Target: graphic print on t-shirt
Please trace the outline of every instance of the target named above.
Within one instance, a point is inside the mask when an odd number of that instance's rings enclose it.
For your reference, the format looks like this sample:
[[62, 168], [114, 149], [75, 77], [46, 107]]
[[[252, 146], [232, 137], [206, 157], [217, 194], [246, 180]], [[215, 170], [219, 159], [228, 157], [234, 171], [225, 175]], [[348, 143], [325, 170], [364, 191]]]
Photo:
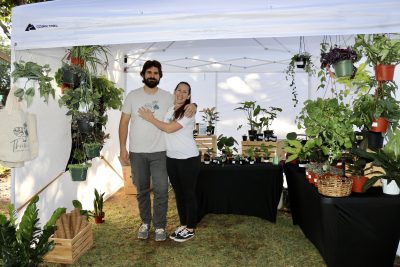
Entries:
[[151, 103], [147, 103], [143, 106], [148, 109], [152, 112], [154, 113], [155, 111], [159, 109], [159, 105], [157, 100], [152, 101]]

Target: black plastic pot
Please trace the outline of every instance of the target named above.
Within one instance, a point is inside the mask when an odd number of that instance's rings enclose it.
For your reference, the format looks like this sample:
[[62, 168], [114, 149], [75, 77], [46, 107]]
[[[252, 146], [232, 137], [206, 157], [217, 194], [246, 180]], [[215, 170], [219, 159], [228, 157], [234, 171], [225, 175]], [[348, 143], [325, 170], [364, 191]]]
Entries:
[[381, 149], [383, 146], [384, 137], [383, 137], [382, 133], [368, 131], [366, 134], [367, 136], [368, 144], [368, 148], [371, 149]]

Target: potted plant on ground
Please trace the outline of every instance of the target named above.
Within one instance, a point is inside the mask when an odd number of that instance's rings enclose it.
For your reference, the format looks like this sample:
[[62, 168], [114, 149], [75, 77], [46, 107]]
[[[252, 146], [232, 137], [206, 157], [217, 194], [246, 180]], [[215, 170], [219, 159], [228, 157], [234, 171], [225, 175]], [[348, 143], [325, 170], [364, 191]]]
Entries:
[[375, 70], [376, 75], [375, 76], [377, 81], [392, 81], [394, 72], [395, 66], [400, 63], [400, 40], [396, 39], [391, 39], [389, 34], [374, 34], [370, 35], [360, 34], [356, 36], [355, 42], [354, 49], [356, 49], [358, 54], [362, 55], [362, 54], [366, 55], [368, 63], [372, 64]]
[[215, 126], [215, 122], [218, 121], [219, 121], [219, 112], [216, 111], [216, 107], [211, 107], [213, 108], [205, 108], [199, 112], [205, 113], [202, 116], [203, 121], [207, 124], [206, 131], [207, 135], [212, 135], [214, 134]]
[[54, 241], [49, 241], [50, 236], [53, 235], [56, 229], [56, 220], [67, 210], [64, 208], [57, 208], [52, 215], [46, 224], [41, 228], [39, 224], [38, 211], [36, 204], [39, 200], [39, 196], [35, 195], [29, 203], [19, 223], [17, 223], [17, 212], [15, 209], [13, 204], [10, 204], [8, 218], [4, 214], [0, 213], [0, 260], [3, 262], [4, 266], [39, 266], [47, 252], [51, 251], [55, 246]]
[[55, 99], [55, 89], [52, 87], [51, 82], [53, 78], [49, 76], [51, 70], [48, 64], [42, 66], [34, 62], [18, 61], [20, 62], [14, 62], [14, 70], [11, 75], [14, 79], [14, 83], [19, 79], [23, 85], [18, 88], [14, 93], [20, 102], [25, 99], [29, 108], [33, 100], [35, 93], [35, 86], [34, 82], [37, 82], [40, 96], [44, 98], [44, 102], [47, 103], [50, 95]]
[[250, 129], [248, 132], [250, 141], [254, 141], [257, 133], [256, 126], [257, 128], [257, 117], [259, 113], [260, 113], [262, 109], [261, 109], [260, 105], [257, 105], [256, 101], [247, 101], [239, 103], [240, 107], [235, 108], [234, 110], [241, 110], [245, 112], [247, 120], [248, 126], [249, 124]]
[[292, 91], [292, 100], [294, 104], [295, 107], [298, 103], [297, 95], [295, 80], [295, 73], [296, 67], [304, 70], [304, 72], [311, 76], [311, 75], [315, 75], [315, 67], [311, 59], [311, 55], [309, 53], [305, 52], [300, 52], [300, 53], [293, 55], [286, 70], [285, 69], [286, 77], [285, 75], [286, 80], [290, 82], [290, 84], [289, 85]]
[[104, 200], [104, 196], [105, 192], [104, 192], [100, 194], [97, 190], [98, 189], [94, 189], [95, 198], [93, 202], [94, 204], [94, 210], [93, 214], [95, 218], [95, 223], [99, 224], [104, 223], [104, 218], [105, 214], [103, 210]]
[[335, 77], [354, 77], [357, 69], [353, 64], [359, 60], [359, 57], [355, 51], [350, 47], [344, 48], [340, 48], [336, 46], [329, 50], [329, 52], [325, 53], [321, 53], [321, 68], [328, 68], [332, 65], [335, 70]]

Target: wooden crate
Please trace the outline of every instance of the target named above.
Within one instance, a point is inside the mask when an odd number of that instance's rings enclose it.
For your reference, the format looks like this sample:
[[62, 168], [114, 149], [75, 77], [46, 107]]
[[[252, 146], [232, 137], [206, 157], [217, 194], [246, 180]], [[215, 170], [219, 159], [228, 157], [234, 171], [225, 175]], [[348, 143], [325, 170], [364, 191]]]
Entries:
[[131, 194], [135, 195], [137, 194], [137, 190], [135, 185], [134, 185], [131, 176], [132, 178], [131, 166], [129, 165], [124, 165], [122, 167], [124, 182], [124, 189], [125, 195], [129, 195]]
[[[242, 153], [245, 157], [247, 154], [246, 150], [251, 147], [256, 148], [260, 148], [261, 150], [261, 144], [264, 143], [267, 147], [271, 146], [273, 147], [268, 149], [270, 153], [269, 157], [273, 157], [274, 155], [274, 151], [276, 150], [278, 154], [280, 160], [284, 160], [285, 158], [285, 151], [283, 150], [284, 140], [278, 140], [277, 142], [265, 141], [242, 141], [241, 145], [242, 147]], [[259, 153], [263, 156], [264, 156], [264, 152]]]
[[64, 264], [74, 264], [74, 262], [88, 250], [92, 247], [93, 243], [92, 224], [88, 222], [88, 225], [76, 235], [73, 239], [49, 238], [55, 242], [55, 248], [44, 256], [44, 261], [47, 262], [57, 263]]
[[194, 137], [198, 148], [202, 155], [202, 159], [203, 161], [203, 156], [204, 154], [207, 150], [209, 148], [213, 149], [213, 156], [215, 156], [217, 152], [217, 147], [216, 136], [214, 135], [209, 136], [207, 135], [199, 135]]

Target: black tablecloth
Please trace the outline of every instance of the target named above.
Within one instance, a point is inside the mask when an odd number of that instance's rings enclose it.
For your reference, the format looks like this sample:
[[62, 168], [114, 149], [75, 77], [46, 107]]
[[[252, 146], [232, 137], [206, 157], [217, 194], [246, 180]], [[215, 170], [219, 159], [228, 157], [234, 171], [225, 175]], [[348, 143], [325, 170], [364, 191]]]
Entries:
[[288, 185], [290, 202], [294, 224], [298, 224], [308, 239], [317, 247], [328, 266], [375, 266], [393, 266], [400, 237], [400, 196], [394, 196], [383, 194], [381, 188], [372, 188], [363, 194], [352, 193], [349, 197], [338, 198], [326, 197], [319, 194], [317, 188], [306, 181], [304, 169], [291, 165], [285, 165], [285, 172]]
[[274, 222], [276, 221], [277, 209], [282, 191], [283, 181], [282, 168], [269, 164], [241, 165], [206, 165], [202, 163], [198, 179], [197, 190], [198, 212], [198, 220], [200, 221], [204, 215], [208, 213], [223, 214], [235, 214], [256, 216]]

